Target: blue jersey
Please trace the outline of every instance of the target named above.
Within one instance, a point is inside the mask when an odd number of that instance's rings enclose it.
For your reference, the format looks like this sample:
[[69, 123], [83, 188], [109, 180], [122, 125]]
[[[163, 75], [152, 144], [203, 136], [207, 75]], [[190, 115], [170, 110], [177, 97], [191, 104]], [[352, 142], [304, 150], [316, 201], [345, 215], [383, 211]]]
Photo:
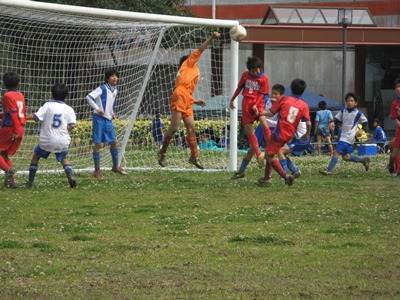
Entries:
[[387, 139], [386, 135], [382, 127], [378, 126], [375, 129], [373, 136], [373, 142], [385, 142]]

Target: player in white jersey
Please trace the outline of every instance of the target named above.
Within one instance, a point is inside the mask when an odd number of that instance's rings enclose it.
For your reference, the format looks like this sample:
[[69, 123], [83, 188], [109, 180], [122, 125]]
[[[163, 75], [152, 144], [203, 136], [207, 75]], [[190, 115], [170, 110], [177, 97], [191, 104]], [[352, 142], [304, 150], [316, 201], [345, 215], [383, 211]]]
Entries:
[[38, 167], [38, 163], [41, 158], [47, 159], [51, 153], [55, 153], [57, 161], [61, 163], [67, 176], [67, 178], [71, 188], [74, 188], [78, 185], [73, 177], [72, 167], [67, 158], [70, 141], [70, 137], [69, 132], [73, 130], [76, 124], [76, 116], [74, 110], [64, 102], [69, 93], [68, 89], [64, 84], [58, 83], [51, 88], [52, 96], [54, 100], [47, 102], [35, 113], [26, 117], [27, 120], [34, 120], [37, 122], [41, 122], [41, 128], [39, 140], [39, 143], [34, 150], [31, 161], [29, 171], [29, 179], [25, 186], [32, 189], [35, 177]]
[[[357, 106], [358, 98], [354, 93], [348, 93], [345, 98], [346, 102], [346, 107], [341, 110], [335, 117], [335, 123], [341, 122], [342, 126], [342, 130], [338, 145], [334, 151], [330, 162], [326, 170], [320, 170], [319, 172], [324, 175], [332, 175], [335, 167], [338, 161], [339, 154], [342, 155], [342, 160], [358, 163], [362, 163], [366, 171], [369, 171], [370, 162], [370, 158], [366, 157], [364, 158], [352, 155], [351, 154], [354, 150], [353, 145], [356, 135], [361, 135], [363, 131], [368, 123], [367, 119], [362, 112], [358, 110]], [[357, 129], [358, 124], [362, 124], [362, 130]]]
[[112, 171], [126, 176], [127, 172], [118, 165], [118, 152], [114, 127], [112, 120], [116, 118], [114, 111], [115, 102], [118, 96], [118, 89], [116, 85], [119, 77], [119, 72], [115, 69], [112, 68], [105, 71], [105, 83], [94, 90], [86, 96], [86, 98], [89, 104], [94, 110], [92, 128], [92, 139], [94, 143], [93, 153], [94, 167], [94, 177], [101, 178], [102, 174], [100, 170], [100, 153], [102, 142], [110, 143], [110, 151], [113, 164]]

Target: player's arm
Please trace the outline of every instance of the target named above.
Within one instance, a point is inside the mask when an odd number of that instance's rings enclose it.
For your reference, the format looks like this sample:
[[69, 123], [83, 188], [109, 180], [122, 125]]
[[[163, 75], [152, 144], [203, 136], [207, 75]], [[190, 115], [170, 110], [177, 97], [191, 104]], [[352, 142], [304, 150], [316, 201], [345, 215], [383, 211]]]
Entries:
[[310, 134], [312, 126], [312, 124], [310, 120], [309, 120], [307, 121], [306, 122], [306, 133], [303, 135], [302, 140], [304, 142], [306, 142]]
[[31, 120], [38, 121], [35, 119], [35, 115], [33, 114], [28, 115], [26, 116], [26, 120]]
[[202, 99], [198, 100], [194, 100], [194, 104], [196, 104], [196, 105], [204, 107], [206, 105], [206, 101]]
[[71, 132], [76, 126], [76, 124], [72, 123], [70, 124], [68, 124], [67, 127], [68, 132]]
[[238, 87], [235, 91], [230, 100], [230, 107], [233, 111], [236, 108], [233, 102], [234, 102], [234, 101], [240, 93], [242, 91], [242, 87]]
[[86, 96], [86, 100], [87, 100], [89, 105], [100, 115], [104, 115], [104, 111], [96, 104], [95, 99], [101, 95], [102, 91], [100, 87], [90, 93]]
[[213, 32], [211, 36], [200, 46], [198, 50], [201, 52], [203, 52], [214, 39], [219, 39], [221, 35], [217, 32]]

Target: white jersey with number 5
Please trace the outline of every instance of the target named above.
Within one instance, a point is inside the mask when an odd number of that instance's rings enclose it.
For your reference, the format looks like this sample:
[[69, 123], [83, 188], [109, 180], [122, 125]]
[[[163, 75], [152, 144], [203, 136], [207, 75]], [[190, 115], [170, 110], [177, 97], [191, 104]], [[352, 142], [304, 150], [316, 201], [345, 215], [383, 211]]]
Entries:
[[73, 109], [62, 101], [53, 100], [45, 103], [34, 115], [36, 121], [41, 121], [41, 127], [39, 143], [40, 148], [47, 151], [56, 153], [68, 150], [70, 142], [70, 136], [68, 130], [68, 125], [72, 124], [76, 124], [76, 116]]

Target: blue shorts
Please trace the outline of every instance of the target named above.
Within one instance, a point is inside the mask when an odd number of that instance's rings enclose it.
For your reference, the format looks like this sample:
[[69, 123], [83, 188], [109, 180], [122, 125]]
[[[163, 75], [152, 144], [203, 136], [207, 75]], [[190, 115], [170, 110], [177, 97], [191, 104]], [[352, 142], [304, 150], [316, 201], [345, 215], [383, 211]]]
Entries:
[[292, 154], [296, 156], [299, 156], [304, 153], [304, 151], [308, 149], [310, 142], [310, 136], [308, 136], [308, 138], [306, 142], [303, 142], [302, 139], [295, 139], [294, 137], [288, 145], [289, 149], [290, 149]]
[[354, 150], [354, 149], [352, 145], [342, 141], [339, 141], [337, 146], [336, 149], [337, 152], [342, 155], [351, 154]]
[[[41, 149], [39, 145], [38, 144], [34, 150], [34, 153], [38, 155], [41, 158], [47, 159], [48, 157], [52, 152], [51, 152]], [[58, 162], [61, 162], [68, 154], [68, 150], [65, 151], [57, 153], [55, 153], [56, 158]]]
[[112, 142], [116, 141], [116, 137], [115, 133], [114, 126], [111, 120], [104, 118], [97, 114], [93, 114], [92, 135], [92, 141], [97, 144], [105, 142]]

